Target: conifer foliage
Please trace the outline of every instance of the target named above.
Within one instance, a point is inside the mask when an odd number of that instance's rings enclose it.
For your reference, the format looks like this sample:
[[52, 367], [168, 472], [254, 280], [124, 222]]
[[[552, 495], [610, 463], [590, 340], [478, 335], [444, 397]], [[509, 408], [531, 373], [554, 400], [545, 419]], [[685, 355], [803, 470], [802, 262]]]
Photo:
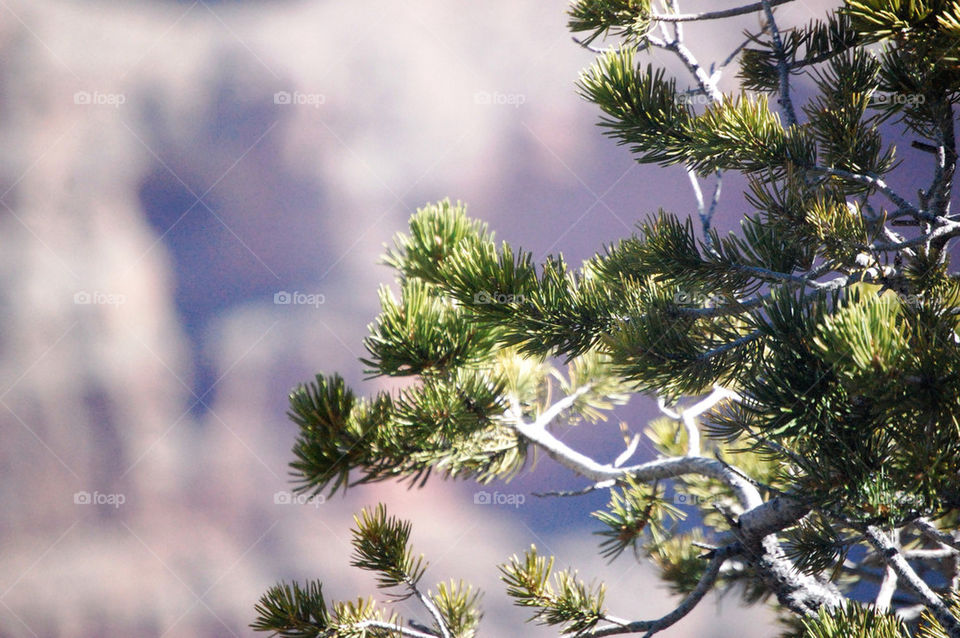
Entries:
[[[960, 98], [960, 2], [956, 0], [850, 0], [809, 24], [780, 24], [777, 9], [793, 0], [766, 0], [731, 8], [684, 14], [676, 0], [574, 0], [568, 22], [579, 43], [597, 54], [577, 83], [580, 95], [599, 106], [601, 130], [643, 162], [686, 169], [699, 205], [695, 215], [651, 210], [632, 235], [604, 248], [578, 268], [553, 255], [538, 264], [530, 253], [500, 241], [461, 204], [442, 201], [419, 209], [384, 257], [398, 281], [380, 291], [381, 313], [371, 324], [363, 364], [369, 374], [412, 378], [404, 390], [359, 398], [338, 374], [322, 375], [290, 394], [290, 416], [300, 429], [291, 466], [304, 494], [332, 494], [359, 483], [398, 479], [420, 485], [432, 476], [488, 481], [513, 477], [543, 453], [583, 478], [585, 491], [609, 491], [609, 507], [595, 514], [600, 553], [614, 561], [650, 560], [679, 599], [675, 609], [661, 618], [635, 619], [630, 609], [608, 610], [603, 583], [586, 583], [534, 547], [500, 566], [507, 593], [532, 619], [574, 636], [652, 635], [682, 620], [710, 591], [736, 590], [747, 602], [772, 605], [782, 616], [786, 636], [822, 638], [960, 637], [960, 279], [951, 267], [951, 241], [960, 235], [960, 219], [950, 211], [956, 163], [955, 107]], [[356, 517], [353, 566], [376, 573], [379, 587], [422, 606], [423, 618], [402, 620], [371, 599], [327, 605], [319, 583], [276, 585], [262, 597], [253, 628], [282, 636], [464, 638], [480, 633], [479, 593], [461, 581], [425, 587], [428, 563], [410, 547], [410, 525], [377, 507]], [[613, 463], [601, 461], [558, 440], [553, 429], [607, 418], [612, 408], [641, 393], [656, 398], [663, 415], [651, 423], [624, 425], [625, 452]], [[705, 66], [684, 43], [684, 23], [731, 20], [752, 13], [760, 19], [728, 59]], [[740, 229], [723, 235], [711, 226], [723, 174], [730, 170], [746, 178]], [[693, 532], [677, 534], [677, 494], [700, 509]], [[660, 454], [652, 462], [630, 462], [643, 435]], [[689, 73], [673, 78], [657, 65], [675, 55]], [[886, 181], [897, 169], [919, 184], [901, 192]], [[721, 92], [718, 80], [735, 63], [739, 88]], [[894, 137], [911, 145], [911, 165], [900, 165]], [[714, 182], [713, 199], [702, 196], [702, 180]]]

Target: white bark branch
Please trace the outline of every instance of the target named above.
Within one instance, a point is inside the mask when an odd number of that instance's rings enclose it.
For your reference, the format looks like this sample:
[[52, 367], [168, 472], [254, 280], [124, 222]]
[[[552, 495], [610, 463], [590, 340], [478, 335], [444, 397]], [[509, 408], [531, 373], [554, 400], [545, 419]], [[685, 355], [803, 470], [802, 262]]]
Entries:
[[[885, 573], [875, 600], [875, 606], [876, 610], [884, 613], [889, 611], [894, 593], [896, 592], [898, 579], [896, 571], [888, 564], [885, 569]], [[890, 541], [899, 546], [899, 534], [894, 531], [894, 538]]]
[[781, 603], [800, 614], [812, 614], [822, 605], [835, 606], [840, 604], [841, 596], [835, 589], [797, 571], [783, 553], [774, 533], [796, 524], [810, 509], [789, 497], [776, 497], [765, 503], [754, 485], [727, 465], [717, 460], [698, 456], [672, 457], [620, 468], [610, 464], [602, 464], [571, 448], [552, 435], [546, 428], [552, 418], [571, 405], [578, 394], [587, 390], [582, 388], [547, 409], [533, 424], [524, 421], [520, 407], [514, 398], [510, 425], [523, 437], [543, 450], [552, 458], [572, 471], [597, 483], [624, 478], [628, 475], [642, 482], [674, 478], [688, 474], [697, 474], [721, 481], [733, 491], [743, 511], [738, 520], [734, 532], [743, 545], [746, 558], [755, 566], [762, 580], [777, 596]]
[[899, 580], [919, 597], [951, 638], [960, 638], [960, 622], [951, 612], [949, 608], [944, 602], [919, 576], [912, 568], [895, 545], [881, 530], [874, 526], [868, 526], [865, 531], [866, 537], [887, 563], [896, 573]]
[[[764, 9], [764, 2], [758, 2], [748, 5], [722, 10], [697, 13], [681, 14], [677, 13], [669, 14], [662, 14], [652, 13], [651, 18], [656, 21], [669, 22], [677, 22], [698, 21], [718, 19], [751, 13]], [[770, 0], [770, 6], [777, 6], [794, 0]]]
[[937, 528], [931, 522], [924, 518], [913, 521], [913, 524], [919, 531], [929, 538], [943, 544], [960, 551], [960, 540], [952, 535]]
[[[901, 209], [914, 216], [925, 216], [921, 210], [901, 196], [893, 189], [881, 178], [876, 176], [853, 173], [842, 169], [828, 167], [814, 166], [812, 170], [847, 179], [875, 188], [886, 196]], [[927, 214], [927, 216], [935, 219], [937, 217]]]
[[687, 456], [701, 456], [701, 441], [698, 418], [724, 400], [738, 398], [738, 394], [716, 385], [711, 394], [696, 403], [678, 411], [668, 407], [661, 397], [657, 397], [658, 406], [661, 411], [670, 418], [681, 422], [687, 434], [688, 444]]
[[427, 610], [434, 619], [440, 630], [442, 638], [452, 638], [450, 630], [447, 626], [445, 621], [440, 611], [431, 599], [418, 588], [415, 583], [408, 581], [408, 586], [420, 602]]
[[436, 634], [423, 632], [399, 625], [382, 621], [369, 620], [356, 623], [353, 627], [360, 630], [368, 629], [381, 629], [398, 633], [409, 638], [437, 638]]

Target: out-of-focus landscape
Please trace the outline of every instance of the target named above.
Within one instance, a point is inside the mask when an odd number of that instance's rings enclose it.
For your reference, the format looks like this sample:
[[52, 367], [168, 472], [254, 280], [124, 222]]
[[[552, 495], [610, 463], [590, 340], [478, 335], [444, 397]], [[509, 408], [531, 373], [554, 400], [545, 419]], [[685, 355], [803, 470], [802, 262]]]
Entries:
[[[606, 580], [611, 611], [637, 619], [658, 617], [676, 604], [650, 567], [624, 558], [610, 566], [599, 557], [589, 512], [604, 504], [602, 494], [562, 500], [538, 499], [531, 492], [584, 485], [547, 459], [530, 475], [483, 489], [524, 498], [520, 506], [475, 504], [478, 485], [434, 481], [420, 491], [389, 483], [360, 487], [324, 502], [291, 503], [288, 471], [296, 428], [285, 419], [287, 392], [320, 371], [340, 371], [354, 387], [369, 394], [388, 382], [363, 378], [362, 339], [377, 310], [376, 286], [392, 279], [377, 257], [418, 206], [446, 197], [463, 200], [504, 239], [533, 251], [536, 258], [562, 251], [573, 265], [632, 230], [635, 222], [660, 207], [695, 215], [693, 195], [682, 168], [642, 167], [599, 133], [596, 109], [576, 96], [574, 81], [593, 55], [571, 42], [562, 1], [492, 0], [195, 2], [69, 0], [0, 0], [0, 637], [250, 636], [254, 602], [276, 580], [320, 578], [331, 600], [376, 594], [372, 577], [349, 566], [352, 513], [379, 500], [414, 525], [414, 546], [431, 560], [430, 581], [465, 578], [485, 590], [482, 637], [551, 636], [554, 630], [523, 624], [528, 612], [509, 606], [495, 566], [533, 543], [586, 577]], [[664, 636], [760, 638], [775, 632], [772, 616], [762, 609], [743, 610], [734, 594], [718, 603], [712, 598]], [[583, 425], [566, 439], [599, 458], [612, 459], [622, 450], [616, 419], [639, 431], [656, 410], [649, 400], [633, 399], [608, 426]], [[742, 40], [738, 32], [714, 33], [704, 26], [690, 39], [703, 60], [721, 59]], [[719, 226], [735, 224], [740, 185], [729, 180]], [[812, 18], [808, 4], [782, 10], [788, 21]], [[420, 610], [405, 602], [397, 611], [422, 620]]]

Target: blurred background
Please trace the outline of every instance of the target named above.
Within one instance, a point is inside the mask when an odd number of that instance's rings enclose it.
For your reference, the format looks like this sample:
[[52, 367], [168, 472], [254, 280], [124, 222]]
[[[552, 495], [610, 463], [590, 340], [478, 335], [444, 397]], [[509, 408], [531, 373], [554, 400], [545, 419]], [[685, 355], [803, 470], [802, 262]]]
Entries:
[[[509, 606], [495, 566], [532, 545], [608, 585], [611, 612], [637, 619], [658, 617], [675, 605], [649, 565], [599, 559], [590, 512], [605, 503], [603, 494], [560, 500], [533, 497], [536, 490], [574, 488], [585, 484], [548, 460], [515, 481], [484, 488], [511, 502], [483, 504], [476, 485], [435, 481], [420, 491], [386, 483], [356, 489], [341, 497], [304, 503], [289, 498], [288, 464], [296, 429], [285, 418], [287, 392], [320, 371], [339, 371], [364, 394], [386, 386], [384, 380], [364, 380], [361, 341], [378, 310], [376, 288], [393, 277], [377, 258], [419, 205], [446, 197], [462, 199], [505, 240], [543, 256], [561, 251], [573, 265], [633, 230], [635, 222], [660, 207], [695, 216], [695, 200], [683, 170], [640, 166], [596, 129], [597, 110], [577, 96], [573, 82], [594, 55], [570, 41], [562, 0], [196, 1], [0, 0], [0, 636], [249, 636], [257, 598], [277, 580], [321, 578], [331, 600], [378, 594], [369, 575], [349, 567], [352, 513], [378, 501], [414, 523], [414, 547], [429, 556], [431, 582], [462, 577], [485, 589], [483, 636], [552, 636], [556, 632], [523, 623], [528, 613]], [[664, 636], [757, 637], [774, 633], [772, 617], [761, 609], [743, 610], [733, 595], [719, 603], [713, 596]], [[657, 410], [649, 399], [635, 398], [605, 426], [581, 425], [566, 441], [607, 461], [623, 450], [617, 420], [638, 432]], [[702, 61], [722, 60], [743, 38], [729, 22], [721, 28], [687, 27], [688, 39]], [[718, 224], [727, 229], [739, 219], [741, 182], [727, 181]], [[795, 3], [781, 10], [785, 21], [807, 22], [819, 5]], [[422, 612], [408, 603], [397, 610], [422, 621]], [[652, 458], [651, 448], [641, 445], [637, 459]], [[721, 86], [736, 86], [731, 70]]]

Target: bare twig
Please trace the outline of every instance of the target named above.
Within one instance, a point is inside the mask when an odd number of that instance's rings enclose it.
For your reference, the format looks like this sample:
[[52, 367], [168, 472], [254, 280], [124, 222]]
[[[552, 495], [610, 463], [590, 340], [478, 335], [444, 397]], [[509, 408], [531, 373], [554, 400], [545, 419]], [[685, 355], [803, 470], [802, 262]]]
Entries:
[[[889, 563], [885, 569], [885, 573], [875, 600], [875, 606], [878, 611], [885, 612], [889, 611], [891, 605], [891, 601], [897, 588], [897, 573]], [[895, 530], [892, 536], [891, 543], [895, 546], [899, 547], [899, 533]]]
[[[707, 220], [704, 226], [704, 232], [707, 233], [710, 229], [710, 221], [714, 214], [719, 201], [722, 189], [722, 172], [718, 170], [716, 173], [716, 180], [710, 206], [707, 212]], [[707, 235], [706, 240], [708, 244], [711, 243], [709, 235]]]
[[617, 482], [613, 479], [595, 483], [579, 490], [555, 490], [543, 492], [533, 492], [532, 494], [537, 497], [571, 497], [585, 495], [600, 489], [606, 489], [614, 486]]
[[919, 518], [912, 522], [913, 526], [917, 528], [921, 533], [930, 539], [958, 550], [960, 550], [960, 540], [952, 535], [937, 528], [928, 520], [924, 518]]
[[[651, 14], [651, 18], [656, 21], [671, 22], [681, 22], [698, 21], [718, 19], [751, 13], [765, 9], [765, 2], [757, 2], [751, 4], [722, 10], [706, 12], [685, 14]], [[769, 0], [770, 6], [778, 6], [794, 0]]]
[[366, 620], [353, 625], [354, 628], [361, 631], [367, 629], [380, 629], [392, 632], [396, 632], [401, 635], [411, 638], [438, 638], [437, 634], [423, 632], [410, 628], [388, 622], [372, 620]]
[[920, 617], [925, 609], [924, 605], [913, 605], [896, 610], [896, 615], [902, 620], [907, 623], [911, 623], [917, 621]]
[[947, 632], [951, 638], [960, 638], [960, 623], [944, 602], [917, 574], [909, 564], [896, 546], [881, 530], [874, 526], [867, 526], [865, 533], [866, 537], [887, 563], [896, 573], [899, 581], [919, 596], [921, 600]]
[[[678, 56], [696, 80], [701, 92], [716, 104], [723, 103], [724, 96], [717, 86], [720, 74], [712, 69], [709, 75], [701, 66], [692, 52], [684, 45], [682, 25], [683, 20], [674, 20], [674, 36], [671, 41], [667, 36], [663, 21], [659, 22], [664, 34], [664, 40], [649, 40], [657, 46], [673, 52]], [[702, 227], [706, 245], [712, 249], [712, 239], [709, 232], [713, 215], [720, 195], [721, 185], [721, 173], [717, 170], [717, 180], [710, 208], [706, 208], [703, 196], [696, 173], [691, 167], [687, 167], [687, 173], [697, 201], [697, 208]], [[680, 18], [678, 0], [670, 0], [670, 6], [673, 11], [672, 18]], [[752, 10], [759, 10], [763, 4], [757, 6]]]
[[634, 434], [626, 448], [613, 462], [614, 467], [620, 467], [633, 456], [637, 449], [640, 441], [640, 434]]
[[695, 78], [703, 91], [714, 103], [721, 103], [724, 99], [724, 95], [717, 87], [714, 81], [700, 65], [690, 50], [680, 40], [673, 40], [672, 42], [668, 42], [664, 48], [668, 50], [674, 51]]
[[734, 340], [716, 347], [703, 353], [698, 356], [698, 360], [706, 360], [718, 356], [743, 345], [753, 342], [763, 336], [762, 332], [758, 330], [742, 336]]
[[589, 386], [584, 386], [556, 403], [547, 410], [533, 423], [525, 422], [516, 400], [511, 410], [511, 424], [519, 434], [542, 449], [552, 458], [572, 471], [597, 483], [604, 481], [621, 479], [630, 476], [644, 482], [677, 477], [686, 474], [699, 474], [720, 480], [732, 488], [745, 511], [763, 505], [760, 495], [751, 484], [716, 460], [698, 456], [674, 457], [654, 460], [641, 464], [618, 468], [610, 464], [602, 464], [571, 448], [551, 434], [546, 428], [550, 421], [572, 403]]
[[930, 206], [934, 214], [943, 217], [950, 214], [950, 198], [957, 161], [957, 153], [955, 135], [953, 109], [951, 105], [942, 119], [939, 129], [940, 144], [937, 148], [937, 163], [934, 183], [930, 190], [932, 197]]
[[713, 239], [710, 233], [713, 216], [719, 201], [722, 185], [722, 171], [717, 171], [713, 193], [709, 207], [706, 205], [696, 172], [692, 168], [688, 167], [687, 174], [696, 199], [698, 215], [700, 220], [705, 244], [708, 249], [713, 249]]
[[667, 406], [665, 401], [662, 396], [657, 396], [657, 401], [658, 407], [662, 413], [666, 416], [670, 418], [678, 421], [682, 418], [680, 413]]
[[717, 68], [718, 71], [723, 69], [731, 63], [741, 51], [757, 37], [766, 32], [767, 25], [764, 25], [760, 33], [761, 34], [754, 35], [748, 34], [748, 37], [743, 40], [728, 56]]
[[730, 557], [743, 550], [738, 543], [713, 550], [711, 561], [695, 587], [675, 609], [657, 620], [628, 622], [617, 619], [607, 619], [614, 624], [578, 634], [586, 638], [593, 638], [645, 631], [645, 638], [652, 636], [656, 633], [670, 627], [688, 614], [697, 606], [714, 585], [719, 575], [721, 566]]
[[908, 560], [937, 561], [952, 557], [957, 554], [957, 550], [949, 547], [944, 547], [935, 549], [920, 549], [902, 550], [904, 557]]
[[722, 401], [735, 398], [737, 394], [716, 385], [711, 394], [695, 404], [683, 409], [680, 415], [688, 436], [688, 455], [699, 456], [701, 452], [699, 428], [697, 418], [714, 407]]
[[615, 51], [615, 49], [603, 49], [595, 47], [588, 43], [573, 36], [571, 39], [577, 44], [582, 47], [593, 53], [600, 54], [604, 54], [609, 53]]
[[[681, 41], [683, 40], [683, 26], [682, 21], [673, 21], [674, 33], [674, 39]], [[671, 16], [681, 15], [679, 4], [679, 0], [667, 0], [668, 2]]]
[[[831, 167], [813, 166], [810, 170], [848, 179], [875, 188], [886, 196], [901, 209], [908, 214], [920, 217], [927, 216], [933, 221], [937, 218], [921, 210], [909, 202], [886, 184], [884, 180], [878, 176], [854, 173], [841, 169]], [[895, 217], [891, 214], [890, 219]]]
[[779, 101], [783, 108], [788, 128], [796, 126], [798, 122], [790, 94], [790, 70], [780, 32], [777, 26], [772, 8], [774, 5], [772, 0], [763, 0], [762, 4], [771, 33], [774, 51], [776, 57], [780, 83], [779, 91], [780, 95]]
[[452, 638], [452, 635], [440, 611], [431, 599], [418, 588], [411, 580], [406, 583], [415, 596], [426, 609], [434, 619], [441, 632], [440, 635], [443, 638]]
[[690, 167], [687, 168], [687, 173], [697, 204], [697, 210], [702, 220], [706, 212], [706, 208], [702, 191], [699, 184], [699, 180], [694, 169]]
[[875, 243], [866, 248], [872, 251], [894, 251], [903, 249], [921, 244], [926, 244], [935, 240], [946, 240], [960, 235], [960, 222], [951, 221], [947, 221], [942, 225], [938, 226], [929, 232], [910, 239], [892, 243]]

